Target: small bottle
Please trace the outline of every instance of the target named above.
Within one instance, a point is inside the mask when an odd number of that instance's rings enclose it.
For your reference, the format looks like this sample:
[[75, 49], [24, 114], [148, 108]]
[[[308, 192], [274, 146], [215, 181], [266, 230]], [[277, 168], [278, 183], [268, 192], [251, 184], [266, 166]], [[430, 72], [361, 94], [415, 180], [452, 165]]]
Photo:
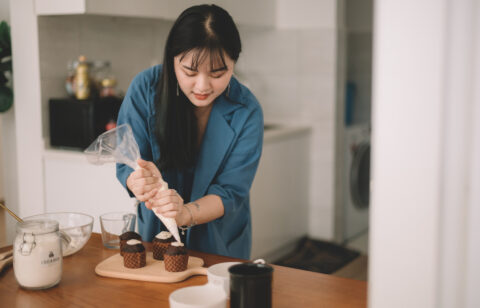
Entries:
[[102, 88], [101, 89], [100, 93], [100, 97], [108, 97], [115, 96], [115, 90], [116, 80], [113, 78], [104, 78], [101, 83]]
[[82, 55], [79, 58], [79, 62], [76, 68], [75, 75], [75, 85], [76, 83], [75, 91], [75, 95], [77, 99], [81, 100], [88, 99], [90, 95], [90, 87], [89, 70], [88, 65], [86, 61], [86, 57]]

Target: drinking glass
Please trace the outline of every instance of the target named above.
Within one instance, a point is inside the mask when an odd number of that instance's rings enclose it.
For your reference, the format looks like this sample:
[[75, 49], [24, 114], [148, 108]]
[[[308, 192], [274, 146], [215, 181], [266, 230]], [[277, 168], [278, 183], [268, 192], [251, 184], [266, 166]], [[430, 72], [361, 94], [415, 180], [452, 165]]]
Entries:
[[135, 231], [135, 227], [136, 215], [132, 213], [122, 212], [113, 212], [111, 213], [107, 213], [100, 216], [100, 220], [102, 240], [103, 244], [106, 248], [115, 249], [120, 249], [120, 243], [119, 236], [124, 233], [128, 231]]

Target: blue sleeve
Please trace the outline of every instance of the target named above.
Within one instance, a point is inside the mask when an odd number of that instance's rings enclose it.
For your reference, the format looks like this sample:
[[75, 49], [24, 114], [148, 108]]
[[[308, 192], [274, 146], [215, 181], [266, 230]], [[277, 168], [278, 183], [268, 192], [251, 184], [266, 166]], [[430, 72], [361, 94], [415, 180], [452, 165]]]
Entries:
[[254, 179], [261, 155], [263, 142], [263, 112], [258, 104], [257, 108], [250, 114], [238, 136], [237, 140], [232, 149], [220, 172], [209, 187], [207, 193], [218, 195], [222, 200], [224, 207], [224, 216], [216, 220], [215, 223], [220, 224], [228, 223], [239, 214], [244, 212], [244, 206], [249, 203], [248, 197], [251, 186]]
[[[131, 127], [136, 141], [139, 147], [141, 158], [150, 161], [152, 160], [152, 152], [149, 134], [149, 120], [152, 112], [150, 107], [152, 98], [150, 83], [148, 79], [148, 75], [143, 71], [134, 78], [129, 87], [120, 109], [117, 121], [117, 125], [128, 123]], [[133, 193], [126, 187], [126, 180], [133, 170], [133, 169], [124, 164], [116, 164], [116, 174], [119, 181], [127, 190], [130, 196], [134, 197]]]

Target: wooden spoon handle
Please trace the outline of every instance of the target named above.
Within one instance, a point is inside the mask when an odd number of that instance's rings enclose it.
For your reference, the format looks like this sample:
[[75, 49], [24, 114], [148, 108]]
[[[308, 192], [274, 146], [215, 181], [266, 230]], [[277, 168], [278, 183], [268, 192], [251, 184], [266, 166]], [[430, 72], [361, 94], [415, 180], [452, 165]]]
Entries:
[[9, 214], [17, 220], [17, 221], [22, 222], [23, 220], [14, 213], [4, 205], [5, 204], [0, 203], [0, 207], [1, 207], [6, 210]]
[[6, 259], [8, 257], [12, 256], [13, 252], [13, 250], [11, 250], [1, 253], [0, 254], [0, 260]]
[[0, 271], [2, 271], [4, 267], [5, 267], [11, 263], [12, 263], [13, 259], [13, 256], [11, 256], [5, 259], [0, 261]]

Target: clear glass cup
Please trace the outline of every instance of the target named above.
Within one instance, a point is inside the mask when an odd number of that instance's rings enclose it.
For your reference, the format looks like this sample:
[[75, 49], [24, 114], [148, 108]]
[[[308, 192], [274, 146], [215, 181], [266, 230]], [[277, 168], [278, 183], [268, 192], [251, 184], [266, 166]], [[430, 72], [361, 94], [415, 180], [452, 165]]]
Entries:
[[120, 243], [119, 236], [124, 233], [128, 231], [135, 231], [136, 215], [132, 213], [122, 212], [114, 212], [112, 213], [107, 213], [100, 216], [99, 220], [100, 220], [102, 240], [103, 244], [106, 248], [115, 249], [120, 249]]

